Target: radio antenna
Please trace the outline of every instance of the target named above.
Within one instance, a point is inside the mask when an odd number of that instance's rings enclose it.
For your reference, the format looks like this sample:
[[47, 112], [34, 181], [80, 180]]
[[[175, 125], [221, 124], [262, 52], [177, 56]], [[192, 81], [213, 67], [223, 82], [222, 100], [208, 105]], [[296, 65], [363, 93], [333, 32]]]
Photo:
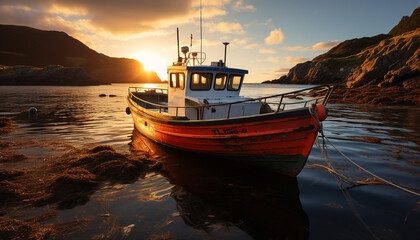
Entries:
[[[202, 0], [200, 0], [200, 56], [204, 55], [203, 54], [202, 47]], [[200, 61], [200, 65], [202, 65], [202, 61]]]

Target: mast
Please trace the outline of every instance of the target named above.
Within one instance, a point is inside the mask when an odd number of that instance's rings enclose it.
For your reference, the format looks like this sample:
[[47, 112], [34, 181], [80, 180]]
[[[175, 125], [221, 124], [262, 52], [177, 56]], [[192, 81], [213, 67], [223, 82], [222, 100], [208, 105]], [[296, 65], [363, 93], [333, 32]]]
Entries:
[[[202, 0], [200, 0], [200, 54], [201, 58], [203, 54], [202, 47]], [[200, 61], [200, 65], [202, 65], [202, 61]]]

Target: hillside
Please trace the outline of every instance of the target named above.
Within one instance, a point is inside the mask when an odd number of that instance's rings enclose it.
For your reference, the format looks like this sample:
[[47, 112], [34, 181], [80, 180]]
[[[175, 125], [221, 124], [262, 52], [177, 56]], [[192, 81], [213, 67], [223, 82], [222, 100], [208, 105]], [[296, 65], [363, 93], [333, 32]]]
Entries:
[[19, 65], [31, 66], [41, 68], [51, 65], [60, 65], [65, 67], [78, 68], [82, 68], [91, 79], [104, 83], [140, 83], [161, 82], [155, 71], [150, 73], [146, 71], [141, 63], [133, 59], [109, 57], [103, 54], [98, 53], [72, 37], [63, 32], [53, 31], [45, 31], [23, 26], [5, 25], [0, 25], [0, 65], [10, 66]]
[[267, 83], [317, 84], [334, 84], [349, 87], [375, 86], [382, 87], [420, 88], [420, 8], [417, 8], [410, 17], [404, 17], [389, 33], [370, 37], [348, 40], [343, 42], [326, 53], [316, 57], [311, 61], [299, 64], [292, 68], [287, 75], [275, 80], [263, 82]]

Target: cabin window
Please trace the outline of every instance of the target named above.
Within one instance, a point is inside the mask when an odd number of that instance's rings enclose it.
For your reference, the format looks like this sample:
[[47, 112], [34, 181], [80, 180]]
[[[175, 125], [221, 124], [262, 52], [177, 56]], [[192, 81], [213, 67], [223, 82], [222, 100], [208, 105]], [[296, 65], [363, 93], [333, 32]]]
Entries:
[[212, 83], [212, 79], [213, 75], [210, 73], [193, 73], [191, 76], [192, 81], [191, 82], [191, 87], [190, 85], [191, 90], [202, 91], [206, 91], [211, 89]]
[[172, 88], [176, 88], [177, 86], [177, 74], [175, 73], [171, 73], [170, 76], [170, 87]]
[[236, 75], [232, 74], [229, 76], [228, 85], [228, 90], [232, 91], [236, 91], [240, 88], [243, 77], [242, 75]]
[[185, 87], [185, 77], [184, 73], [178, 73], [178, 81], [179, 79], [178, 83], [180, 84], [178, 84], [179, 88], [183, 90]]
[[217, 74], [215, 78], [214, 90], [224, 90], [225, 88], [227, 77], [227, 75], [225, 74]]
[[175, 88], [184, 89], [185, 87], [185, 77], [184, 73], [171, 73], [170, 76], [170, 86], [171, 88]]

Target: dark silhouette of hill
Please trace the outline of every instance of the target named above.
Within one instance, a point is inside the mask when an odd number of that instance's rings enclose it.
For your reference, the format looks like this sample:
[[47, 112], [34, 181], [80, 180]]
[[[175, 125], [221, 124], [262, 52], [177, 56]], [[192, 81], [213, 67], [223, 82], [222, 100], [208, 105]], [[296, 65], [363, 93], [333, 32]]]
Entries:
[[133, 59], [121, 58], [114, 58], [96, 52], [85, 45], [81, 42], [63, 32], [53, 31], [46, 31], [23, 26], [7, 25], [0, 25], [0, 65], [10, 66], [19, 65], [33, 66], [42, 68], [51, 65], [60, 65], [66, 67], [75, 67], [82, 68], [91, 79], [104, 83], [141, 83], [160, 82], [159, 78], [155, 72], [151, 72], [145, 71], [143, 65], [139, 62]]

